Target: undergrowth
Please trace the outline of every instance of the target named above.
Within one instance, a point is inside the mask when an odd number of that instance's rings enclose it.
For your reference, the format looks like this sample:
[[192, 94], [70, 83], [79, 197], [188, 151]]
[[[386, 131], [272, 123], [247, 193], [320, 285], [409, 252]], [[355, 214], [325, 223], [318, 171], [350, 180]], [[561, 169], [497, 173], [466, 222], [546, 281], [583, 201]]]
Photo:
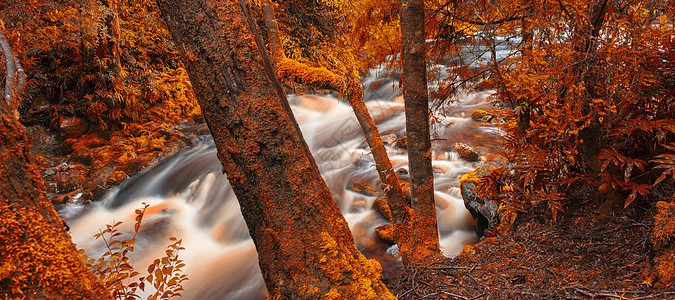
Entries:
[[139, 278], [140, 272], [136, 271], [130, 259], [129, 254], [134, 252], [136, 239], [141, 227], [141, 223], [148, 204], [143, 203], [144, 208], [134, 210], [136, 214], [133, 237], [121, 241], [122, 234], [117, 228], [123, 223], [113, 221], [113, 225], [107, 224], [105, 229], [94, 235], [96, 239], [102, 238], [108, 250], [98, 259], [89, 257], [80, 249], [80, 255], [87, 265], [101, 281], [114, 298], [120, 300], [126, 300], [143, 299], [138, 294], [138, 289], [144, 291], [151, 286], [155, 291], [147, 297], [148, 300], [169, 299], [175, 296], [181, 296], [180, 292], [183, 288], [181, 283], [189, 278], [181, 271], [185, 265], [179, 257], [179, 251], [186, 249], [181, 246], [183, 240], [173, 237], [169, 239], [173, 243], [167, 246], [166, 255], [153, 261], [147, 268], [148, 275]]

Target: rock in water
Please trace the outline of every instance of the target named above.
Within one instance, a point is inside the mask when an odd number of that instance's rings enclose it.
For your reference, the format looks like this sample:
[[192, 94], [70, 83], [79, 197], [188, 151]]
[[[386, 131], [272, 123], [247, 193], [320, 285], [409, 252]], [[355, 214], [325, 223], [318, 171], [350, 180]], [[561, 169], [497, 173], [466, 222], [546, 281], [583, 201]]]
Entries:
[[375, 230], [377, 235], [379, 239], [391, 245], [395, 244], [394, 235], [394, 227], [390, 225], [382, 225], [375, 228]]
[[477, 110], [472, 113], [471, 118], [476, 121], [489, 123], [495, 117], [492, 114], [484, 110]]
[[461, 158], [471, 162], [479, 160], [479, 159], [481, 155], [474, 149], [470, 146], [464, 143], [458, 142], [454, 144], [454, 150], [458, 153]]
[[374, 196], [378, 195], [381, 191], [378, 187], [369, 180], [364, 179], [360, 178], [355, 178], [347, 183], [346, 189], [363, 195], [370, 196]]
[[475, 223], [475, 230], [478, 236], [480, 237], [484, 236], [486, 228], [499, 226], [499, 202], [495, 199], [485, 198], [478, 196], [476, 189], [477, 189], [477, 181], [483, 176], [489, 173], [493, 168], [487, 166], [483, 166], [463, 175], [460, 179], [460, 187], [461, 193], [465, 206], [472, 216]]
[[59, 122], [59, 128], [61, 136], [65, 138], [77, 138], [81, 136], [88, 131], [89, 127], [88, 123], [85, 119], [74, 117], [67, 117], [61, 116]]
[[381, 196], [381, 197], [376, 198], [373, 203], [373, 209], [379, 213], [381, 215], [388, 221], [393, 223], [393, 218], [392, 213], [385, 196]]
[[395, 142], [394, 147], [401, 149], [407, 149], [407, 136], [404, 136]]

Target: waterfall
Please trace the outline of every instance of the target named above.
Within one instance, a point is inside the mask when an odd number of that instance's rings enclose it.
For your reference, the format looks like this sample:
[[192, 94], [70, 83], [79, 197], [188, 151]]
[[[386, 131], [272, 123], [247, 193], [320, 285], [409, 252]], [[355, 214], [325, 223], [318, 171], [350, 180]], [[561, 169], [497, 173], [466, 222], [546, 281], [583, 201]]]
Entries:
[[[265, 299], [266, 292], [257, 262], [256, 251], [239, 210], [239, 206], [219, 163], [213, 141], [207, 140], [187, 151], [175, 155], [131, 178], [109, 191], [103, 200], [90, 205], [66, 204], [58, 212], [67, 220], [74, 243], [91, 257], [100, 257], [106, 247], [101, 240], [94, 240], [93, 235], [115, 220], [124, 222], [120, 229], [125, 239], [133, 234], [134, 210], [142, 207], [142, 202], [149, 204], [132, 258], [137, 270], [143, 272], [154, 259], [162, 256], [171, 236], [181, 238], [186, 250], [180, 254], [186, 265], [184, 271], [190, 279], [183, 283], [185, 289], [182, 293], [184, 299]], [[377, 188], [379, 183], [375, 166], [351, 108], [331, 96], [294, 96], [290, 101], [295, 115], [327, 185], [349, 224], [358, 248], [368, 257], [379, 260], [385, 269], [396, 266], [399, 260], [396, 249], [377, 238], [373, 229], [388, 222], [371, 208], [375, 195], [353, 188], [354, 182]], [[435, 192], [441, 248], [445, 256], [455, 256], [467, 244], [475, 242], [476, 237], [472, 230], [472, 220], [462, 201], [458, 186], [460, 175], [475, 168], [477, 164], [461, 160], [451, 149], [456, 140], [468, 143], [485, 152], [494, 151], [496, 147], [495, 129], [469, 118], [473, 110], [485, 108], [488, 93], [470, 94], [437, 114], [433, 129]], [[394, 141], [405, 135], [404, 107], [396, 93], [381, 89], [377, 92], [394, 99], [368, 101], [367, 105], [388, 145], [389, 153], [395, 170], [408, 168], [405, 150], [394, 147]]]

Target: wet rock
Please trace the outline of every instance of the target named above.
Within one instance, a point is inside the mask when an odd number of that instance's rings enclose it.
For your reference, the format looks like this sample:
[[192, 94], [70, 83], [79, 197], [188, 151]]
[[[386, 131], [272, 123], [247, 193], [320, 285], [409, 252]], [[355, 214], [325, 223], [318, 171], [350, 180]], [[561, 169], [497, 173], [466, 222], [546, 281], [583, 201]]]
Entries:
[[61, 116], [59, 122], [59, 127], [61, 136], [65, 138], [77, 138], [81, 136], [87, 132], [89, 128], [89, 124], [85, 119], [74, 117], [67, 117]]
[[367, 201], [364, 199], [358, 198], [360, 199], [355, 199], [353, 200], [349, 209], [349, 212], [354, 213], [358, 213], [363, 211], [367, 209]]
[[375, 199], [373, 203], [373, 209], [376, 211], [381, 215], [387, 220], [391, 222], [393, 221], [393, 218], [392, 213], [385, 196], [383, 196]]
[[477, 110], [472, 113], [471, 118], [476, 121], [481, 122], [489, 123], [493, 120], [495, 116], [492, 114], [484, 110]]
[[396, 172], [396, 174], [399, 180], [410, 180], [410, 176], [408, 170], [407, 170], [403, 168], [399, 168]]
[[65, 162], [63, 162], [61, 163], [52, 169], [53, 171], [58, 172], [64, 172], [68, 170], [69, 169], [69, 165]]
[[382, 225], [375, 228], [375, 231], [379, 239], [391, 245], [395, 244], [394, 234], [395, 230], [393, 226], [389, 225]]
[[364, 179], [360, 178], [354, 178], [346, 184], [346, 189], [363, 195], [370, 196], [375, 196], [380, 193], [380, 189], [369, 180]]
[[498, 226], [500, 220], [499, 215], [499, 202], [495, 199], [484, 198], [477, 195], [477, 180], [482, 176], [486, 175], [491, 171], [492, 167], [483, 166], [463, 175], [460, 179], [460, 187], [461, 193], [465, 206], [473, 218], [475, 223], [475, 230], [478, 236], [483, 236], [487, 228]]
[[54, 169], [58, 172], [52, 177], [56, 183], [56, 193], [68, 193], [73, 191], [76, 189], [81, 188], [84, 183], [84, 179], [87, 174], [87, 168], [80, 164], [76, 164], [70, 165], [64, 162], [60, 164]]
[[460, 158], [464, 159], [470, 162], [477, 161], [481, 157], [480, 153], [470, 146], [464, 143], [458, 142], [454, 144], [454, 150], [459, 154]]
[[394, 147], [401, 149], [407, 149], [407, 137], [405, 136], [401, 138], [394, 143]]
[[505, 123], [505, 119], [501, 116], [497, 115], [492, 112], [490, 112], [483, 110], [477, 110], [472, 113], [471, 118], [476, 121], [480, 122], [487, 123], [494, 125], [504, 124]]
[[390, 134], [386, 135], [383, 135], [381, 138], [382, 140], [385, 145], [391, 145], [395, 143], [398, 139], [396, 135], [394, 134]]
[[90, 192], [92, 199], [97, 199], [101, 197], [106, 191], [109, 187], [107, 183], [108, 179], [112, 174], [115, 169], [115, 165], [111, 165], [100, 168], [96, 171], [94, 176], [90, 176], [89, 180], [86, 181], [84, 185], [84, 190]]

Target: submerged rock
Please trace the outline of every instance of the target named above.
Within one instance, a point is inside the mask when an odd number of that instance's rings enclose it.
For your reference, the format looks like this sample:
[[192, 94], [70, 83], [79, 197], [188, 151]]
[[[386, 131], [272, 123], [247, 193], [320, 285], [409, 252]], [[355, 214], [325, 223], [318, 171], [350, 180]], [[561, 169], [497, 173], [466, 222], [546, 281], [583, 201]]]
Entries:
[[369, 196], [374, 196], [378, 195], [381, 191], [377, 185], [378, 184], [371, 182], [373, 181], [357, 177], [348, 182], [345, 189], [364, 195]]
[[499, 215], [499, 202], [495, 199], [486, 198], [480, 197], [477, 193], [477, 181], [480, 177], [489, 173], [492, 169], [491, 167], [483, 166], [463, 175], [460, 179], [460, 187], [461, 193], [465, 206], [472, 216], [474, 220], [475, 226], [474, 228], [478, 236], [482, 237], [484, 235], [487, 228], [498, 226], [500, 220]]
[[476, 121], [478, 122], [489, 123], [493, 125], [504, 124], [505, 120], [502, 116], [494, 114], [495, 113], [483, 110], [477, 110], [472, 113], [471, 118]]

